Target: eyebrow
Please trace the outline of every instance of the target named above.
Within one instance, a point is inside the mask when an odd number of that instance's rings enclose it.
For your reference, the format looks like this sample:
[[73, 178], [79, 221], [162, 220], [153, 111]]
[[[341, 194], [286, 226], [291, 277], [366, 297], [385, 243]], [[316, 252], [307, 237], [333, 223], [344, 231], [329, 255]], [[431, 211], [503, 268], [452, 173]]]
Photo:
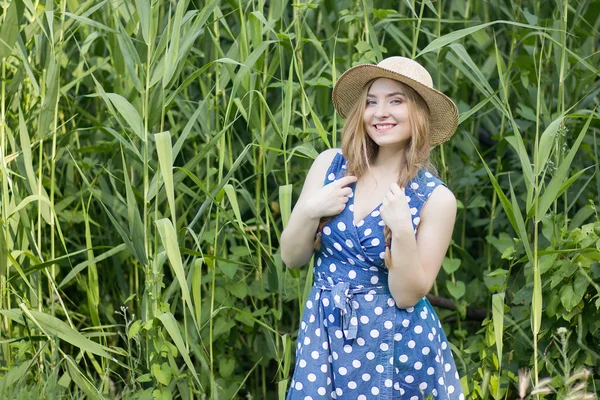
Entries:
[[[405, 93], [401, 92], [394, 92], [386, 95], [386, 97], [403, 96], [405, 97], [406, 96]], [[376, 97], [376, 96], [371, 94], [367, 94], [367, 97]]]

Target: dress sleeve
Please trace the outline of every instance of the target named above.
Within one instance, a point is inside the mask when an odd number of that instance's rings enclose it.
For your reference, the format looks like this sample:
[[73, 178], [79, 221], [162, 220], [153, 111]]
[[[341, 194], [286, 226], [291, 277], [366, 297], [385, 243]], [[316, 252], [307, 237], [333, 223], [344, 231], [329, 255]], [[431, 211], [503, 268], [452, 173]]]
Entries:
[[338, 152], [333, 159], [327, 171], [324, 182], [324, 185], [327, 185], [340, 178], [344, 175], [345, 171], [346, 161], [341, 152]]

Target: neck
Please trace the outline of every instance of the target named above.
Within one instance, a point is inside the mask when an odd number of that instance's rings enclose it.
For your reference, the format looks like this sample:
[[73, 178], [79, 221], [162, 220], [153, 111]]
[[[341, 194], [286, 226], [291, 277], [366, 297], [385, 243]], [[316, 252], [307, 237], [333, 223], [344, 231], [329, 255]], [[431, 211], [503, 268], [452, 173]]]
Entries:
[[377, 155], [371, 165], [372, 168], [377, 169], [384, 169], [397, 175], [399, 174], [401, 168], [406, 162], [405, 148], [397, 148], [379, 147]]

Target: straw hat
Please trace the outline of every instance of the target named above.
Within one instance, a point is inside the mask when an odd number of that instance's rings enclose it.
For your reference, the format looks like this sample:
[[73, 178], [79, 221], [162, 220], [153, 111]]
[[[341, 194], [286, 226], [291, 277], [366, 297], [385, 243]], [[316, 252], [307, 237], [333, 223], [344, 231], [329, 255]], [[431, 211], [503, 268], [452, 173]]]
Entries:
[[454, 102], [441, 92], [433, 88], [433, 82], [431, 76], [424, 67], [410, 58], [397, 56], [386, 58], [377, 65], [371, 64], [362, 64], [349, 69], [338, 78], [333, 90], [333, 103], [336, 110], [343, 118], [347, 118], [366, 85], [371, 81], [378, 78], [387, 78], [402, 82], [418, 92], [427, 104], [430, 112], [430, 145], [434, 146], [449, 140], [457, 128], [458, 122], [458, 111]]

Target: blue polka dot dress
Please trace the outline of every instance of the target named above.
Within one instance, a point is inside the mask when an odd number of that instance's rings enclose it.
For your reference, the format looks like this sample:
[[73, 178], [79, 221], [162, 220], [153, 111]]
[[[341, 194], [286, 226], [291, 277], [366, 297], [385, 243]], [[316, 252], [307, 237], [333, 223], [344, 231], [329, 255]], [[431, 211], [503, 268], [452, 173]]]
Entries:
[[[353, 214], [355, 184], [351, 184], [352, 193], [344, 210], [323, 227], [320, 248], [315, 255], [314, 284], [306, 302], [297, 340], [296, 364], [287, 400], [334, 399], [397, 399], [418, 400], [423, 399], [464, 400], [457, 370], [441, 324], [429, 301], [424, 297], [413, 307], [399, 310], [390, 294], [387, 281], [388, 274], [384, 262], [385, 246], [383, 232], [384, 223], [379, 212], [379, 206], [355, 225]], [[443, 183], [423, 169], [404, 189], [411, 210], [415, 232], [420, 221], [420, 210], [435, 187]], [[327, 172], [325, 185], [343, 177], [346, 169], [346, 158], [338, 152]]]

